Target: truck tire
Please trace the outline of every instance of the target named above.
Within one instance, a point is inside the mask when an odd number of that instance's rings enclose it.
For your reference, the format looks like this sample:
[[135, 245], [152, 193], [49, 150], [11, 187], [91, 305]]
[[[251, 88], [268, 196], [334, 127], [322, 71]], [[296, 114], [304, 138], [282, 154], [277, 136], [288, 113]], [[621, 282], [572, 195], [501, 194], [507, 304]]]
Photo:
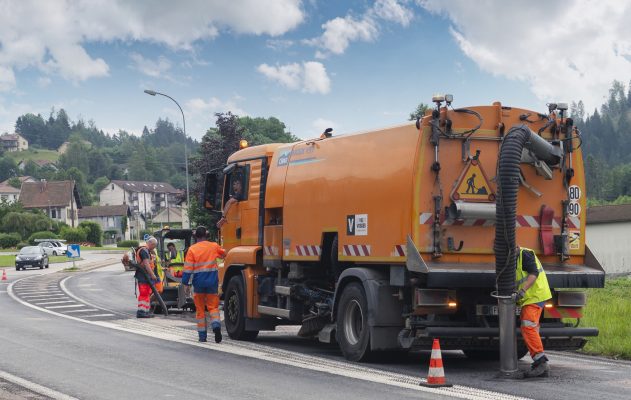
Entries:
[[337, 315], [336, 328], [337, 341], [345, 358], [351, 361], [359, 361], [366, 360], [370, 355], [370, 330], [368, 324], [368, 312], [367, 301], [364, 289], [361, 283], [353, 282], [345, 287], [340, 298]]
[[245, 309], [246, 299], [243, 281], [241, 276], [233, 276], [228, 283], [224, 299], [224, 312], [225, 324], [228, 334], [231, 339], [249, 341], [254, 340], [260, 331], [249, 331], [245, 330]]

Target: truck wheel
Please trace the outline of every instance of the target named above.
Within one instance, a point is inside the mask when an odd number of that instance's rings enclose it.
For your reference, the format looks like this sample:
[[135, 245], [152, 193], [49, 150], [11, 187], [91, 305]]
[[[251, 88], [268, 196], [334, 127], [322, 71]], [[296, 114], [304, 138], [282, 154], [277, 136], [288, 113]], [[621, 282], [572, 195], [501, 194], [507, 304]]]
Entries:
[[228, 283], [224, 303], [224, 316], [226, 329], [231, 339], [250, 341], [255, 339], [260, 331], [245, 331], [245, 311], [246, 299], [243, 281], [240, 276], [233, 276]]
[[370, 334], [368, 324], [368, 310], [366, 297], [363, 286], [360, 283], [354, 282], [344, 288], [338, 307], [336, 332], [337, 340], [346, 359], [353, 361], [358, 361], [365, 360], [370, 354]]

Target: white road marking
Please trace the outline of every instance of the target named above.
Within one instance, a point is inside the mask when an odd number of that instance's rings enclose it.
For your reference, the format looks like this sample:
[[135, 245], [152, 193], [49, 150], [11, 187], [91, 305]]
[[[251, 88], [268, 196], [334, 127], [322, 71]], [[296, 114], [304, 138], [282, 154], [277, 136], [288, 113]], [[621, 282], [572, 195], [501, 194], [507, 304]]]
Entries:
[[104, 289], [89, 288], [87, 289], [82, 289], [85, 291], [103, 291]]
[[7, 293], [7, 291], [5, 290], [0, 290], [0, 293]]
[[77, 303], [73, 300], [66, 300], [64, 301], [60, 301], [44, 302], [40, 302], [34, 303], [39, 306], [46, 305], [56, 304], [71, 303]]
[[102, 311], [98, 309], [91, 309], [87, 308], [89, 309], [73, 310], [64, 311], [64, 313], [76, 313], [85, 312]]
[[42, 299], [58, 297], [66, 297], [66, 295], [64, 294], [57, 294], [53, 295], [32, 295], [20, 296], [23, 298], [31, 300]]
[[0, 370], [0, 378], [26, 388], [41, 395], [49, 397], [56, 400], [78, 400], [77, 398], [64, 394], [38, 384]]
[[[212, 345], [200, 343], [191, 339], [191, 333], [190, 329], [162, 327], [146, 322], [131, 320], [105, 321], [90, 321], [51, 310], [52, 307], [45, 309], [24, 301], [13, 294], [13, 288], [11, 284], [8, 289], [10, 297], [26, 306], [51, 314], [65, 318], [110, 329], [132, 333], [150, 337], [204, 348], [210, 351], [217, 351], [315, 371], [341, 376], [418, 391], [471, 400], [523, 400], [527, 398], [465, 386], [455, 385], [450, 388], [435, 388], [419, 386], [419, 381], [426, 381], [415, 376], [393, 373], [372, 368], [289, 351], [277, 349], [262, 345], [254, 347], [227, 340], [220, 345]], [[80, 301], [77, 296], [68, 291], [68, 295]], [[65, 282], [69, 277], [61, 281], [61, 287], [65, 289]], [[55, 306], [58, 308], [67, 306]]]
[[54, 309], [67, 308], [84, 307], [84, 305], [82, 304], [73, 304], [75, 305], [70, 305], [56, 306], [46, 307], [46, 309]]
[[109, 316], [113, 316], [116, 314], [106, 313], [104, 314], [91, 314], [83, 316], [84, 318], [87, 317], [100, 317]]
[[87, 287], [96, 286], [96, 284], [79, 284], [76, 286], [81, 287]]

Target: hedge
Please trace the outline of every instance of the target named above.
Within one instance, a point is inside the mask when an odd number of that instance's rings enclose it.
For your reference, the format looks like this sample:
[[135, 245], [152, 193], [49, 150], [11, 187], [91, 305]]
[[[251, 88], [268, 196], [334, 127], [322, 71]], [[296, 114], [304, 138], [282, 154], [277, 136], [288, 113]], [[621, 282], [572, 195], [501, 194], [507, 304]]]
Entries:
[[78, 243], [85, 242], [87, 238], [87, 231], [82, 228], [77, 228], [63, 227], [60, 233], [63, 238], [66, 239], [68, 243]]
[[16, 233], [0, 233], [0, 248], [12, 248], [17, 246], [21, 241], [22, 240], [20, 235]]
[[84, 221], [79, 224], [79, 227], [85, 230], [87, 234], [86, 240], [95, 244], [95, 246], [102, 246], [102, 242], [103, 232], [101, 227], [98, 223], [91, 221]]
[[139, 247], [139, 242], [134, 240], [126, 240], [118, 242], [117, 243], [117, 247]]

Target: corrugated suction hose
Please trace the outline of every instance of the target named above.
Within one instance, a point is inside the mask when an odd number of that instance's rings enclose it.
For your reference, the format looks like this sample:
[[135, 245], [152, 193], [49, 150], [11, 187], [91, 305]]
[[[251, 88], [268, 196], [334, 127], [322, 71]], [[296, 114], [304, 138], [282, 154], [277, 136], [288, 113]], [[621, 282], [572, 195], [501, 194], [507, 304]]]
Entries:
[[498, 294], [502, 296], [510, 296], [514, 291], [515, 287], [516, 261], [517, 255], [515, 250], [516, 246], [516, 234], [515, 230], [516, 224], [517, 196], [520, 183], [520, 165], [522, 150], [531, 137], [531, 131], [526, 125], [519, 125], [511, 128], [505, 137], [500, 150], [498, 165], [496, 207], [496, 228], [494, 246], [494, 250], [496, 258], [496, 283]]

